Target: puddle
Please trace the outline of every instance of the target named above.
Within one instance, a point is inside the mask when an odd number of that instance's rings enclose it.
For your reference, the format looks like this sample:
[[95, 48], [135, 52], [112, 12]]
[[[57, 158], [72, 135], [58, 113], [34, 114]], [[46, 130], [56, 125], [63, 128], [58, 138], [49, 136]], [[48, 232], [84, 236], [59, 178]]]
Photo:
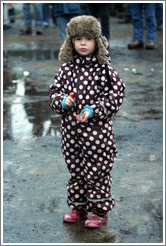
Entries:
[[59, 137], [60, 135], [60, 116], [53, 114], [48, 104], [49, 102], [48, 88], [44, 87], [42, 84], [38, 86], [28, 79], [30, 75], [28, 71], [24, 71], [22, 68], [18, 68], [16, 73], [9, 69], [4, 69], [4, 94], [3, 115], [4, 123], [3, 121], [4, 133], [4, 140], [8, 139], [21, 140], [31, 139], [31, 138], [49, 135]]
[[56, 50], [44, 49], [46, 50], [38, 49], [27, 49], [23, 50], [8, 50], [3, 52], [4, 58], [6, 58], [10, 57], [11, 59], [16, 57], [20, 57], [28, 61], [33, 61], [48, 60], [52, 60], [57, 59], [59, 51], [60, 50]]

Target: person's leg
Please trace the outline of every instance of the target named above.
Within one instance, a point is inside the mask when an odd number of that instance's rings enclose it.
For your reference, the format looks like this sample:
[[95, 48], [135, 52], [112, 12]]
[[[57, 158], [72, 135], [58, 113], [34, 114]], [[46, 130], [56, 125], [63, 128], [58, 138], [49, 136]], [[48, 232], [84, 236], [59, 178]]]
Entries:
[[24, 23], [25, 27], [30, 29], [32, 25], [31, 16], [30, 7], [30, 3], [24, 3], [23, 6], [24, 19]]
[[99, 18], [101, 23], [102, 29], [102, 33], [109, 41], [110, 29], [110, 4], [104, 3], [90, 3], [88, 4], [89, 10], [90, 15], [91, 15], [97, 18], [97, 19]]
[[127, 6], [127, 12], [125, 14], [125, 22], [127, 23], [132, 22], [132, 17], [130, 7], [130, 3], [128, 3]]
[[15, 11], [14, 4], [10, 3], [6, 4], [8, 8], [8, 16], [11, 23], [14, 23], [15, 21]]
[[20, 33], [24, 35], [25, 34], [31, 34], [32, 32], [31, 26], [32, 26], [31, 14], [30, 7], [30, 3], [24, 3], [23, 5], [24, 21], [24, 28], [20, 29]]
[[[100, 162], [95, 163], [97, 164], [93, 163], [91, 170], [87, 174], [86, 178], [87, 186], [87, 195], [88, 207], [88, 211], [92, 212], [97, 215], [102, 217], [108, 213], [114, 207], [115, 203], [114, 199], [111, 195], [111, 187], [112, 181], [111, 174], [106, 172], [107, 171], [102, 170], [102, 166], [99, 166]], [[106, 170], [111, 170], [111, 169], [108, 164], [108, 166]], [[90, 160], [87, 164], [90, 166]]]
[[43, 14], [43, 24], [46, 28], [47, 27], [49, 26], [50, 16], [50, 4], [48, 3], [44, 3], [42, 4]]
[[89, 13], [91, 15], [97, 18], [99, 17], [98, 12], [98, 4], [96, 3], [88, 3]]
[[63, 43], [66, 37], [66, 26], [68, 22], [69, 22], [71, 18], [75, 17], [77, 15], [63, 15], [55, 17], [55, 20], [59, 30], [59, 34], [61, 38], [61, 43]]
[[136, 3], [134, 3], [130, 5], [131, 9], [132, 16], [133, 22], [133, 29], [134, 27], [133, 33], [134, 31], [133, 36], [133, 40], [136, 40], [140, 42], [143, 42], [143, 15], [142, 17], [143, 13], [143, 6], [140, 2], [140, 4]]
[[34, 10], [35, 24], [36, 29], [37, 28], [41, 28], [42, 26], [43, 15], [42, 10], [42, 4], [40, 3], [34, 3]]
[[110, 4], [104, 3], [100, 3], [98, 9], [99, 7], [98, 12], [102, 28], [102, 33], [109, 41], [110, 35]]
[[155, 3], [145, 3], [144, 6], [145, 16], [147, 32], [146, 37], [147, 44], [147, 48], [149, 47], [154, 48], [154, 44], [156, 40], [156, 30], [157, 26], [156, 17], [156, 12], [155, 14], [156, 8]]
[[59, 31], [59, 34], [61, 39], [61, 43], [63, 43], [66, 37], [66, 30], [65, 32], [66, 28], [66, 25], [68, 22], [65, 16], [66, 15], [61, 15], [63, 16], [59, 16], [55, 17], [56, 23], [58, 27]]
[[163, 3], [157, 3], [155, 4], [156, 6], [156, 17], [157, 25], [157, 29], [161, 29], [160, 28], [163, 23]]
[[11, 26], [10, 27], [9, 22], [7, 18], [6, 4], [3, 3], [3, 30], [9, 29]]
[[[98, 228], [103, 224], [107, 222], [107, 214], [114, 206], [114, 199], [111, 195], [111, 189], [112, 179], [110, 173], [112, 169], [114, 160], [116, 155], [116, 148], [114, 144], [112, 139], [114, 138], [112, 130], [107, 128], [103, 130], [104, 129], [89, 127], [82, 132], [81, 137], [82, 141], [82, 145], [84, 164], [84, 176], [87, 186], [87, 194], [86, 192], [87, 200], [87, 211], [92, 212], [95, 216], [90, 217], [85, 223], [85, 227], [93, 227]], [[112, 135], [111, 140], [109, 139]], [[96, 221], [94, 225], [94, 220]], [[99, 218], [103, 217], [103, 219]]]
[[143, 22], [143, 4], [141, 3], [132, 3], [134, 4], [130, 4], [130, 8], [133, 22], [133, 42], [130, 44], [128, 46], [129, 49], [142, 48], [143, 46], [143, 29], [144, 31]]
[[83, 15], [89, 15], [90, 14], [89, 9], [88, 3], [80, 3], [81, 11]]
[[[86, 196], [86, 192], [87, 186], [84, 179], [83, 167], [84, 165], [83, 161], [82, 150], [79, 144], [80, 141], [77, 137], [77, 132], [73, 127], [71, 130], [70, 126], [65, 126], [67, 127], [62, 127], [62, 152], [64, 156], [65, 160], [66, 163], [71, 176], [67, 185], [68, 196], [67, 200], [68, 206], [72, 209], [80, 210], [86, 208], [87, 201]], [[68, 220], [69, 217], [67, 213], [63, 218], [64, 221]]]

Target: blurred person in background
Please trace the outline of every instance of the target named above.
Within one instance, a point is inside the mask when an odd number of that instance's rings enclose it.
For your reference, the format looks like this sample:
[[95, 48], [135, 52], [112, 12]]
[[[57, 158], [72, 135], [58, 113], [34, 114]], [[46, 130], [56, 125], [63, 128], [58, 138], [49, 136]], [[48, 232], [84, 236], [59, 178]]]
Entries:
[[94, 16], [95, 17], [100, 20], [102, 28], [102, 35], [106, 37], [109, 42], [110, 36], [110, 3], [88, 3], [89, 13], [89, 14]]
[[55, 20], [57, 27], [58, 25], [59, 32], [61, 39], [61, 43], [63, 43], [66, 37], [66, 25], [70, 20], [70, 19], [74, 17], [82, 14], [81, 9], [80, 3], [54, 3], [53, 10], [53, 17]]
[[156, 16], [157, 26], [157, 30], [161, 30], [162, 29], [163, 19], [163, 4], [161, 3], [156, 3]]
[[144, 46], [143, 40], [144, 36], [144, 17], [145, 19], [145, 24], [147, 33], [146, 34], [146, 41], [145, 48], [148, 49], [154, 49], [156, 38], [156, 29], [157, 25], [156, 20], [156, 4], [154, 3], [131, 3], [130, 5], [131, 15], [132, 13], [133, 27], [133, 42], [129, 44], [128, 45], [128, 49], [134, 49], [143, 48]]
[[12, 27], [10, 25], [9, 22], [7, 12], [6, 4], [3, 3], [3, 30], [6, 30]]
[[44, 3], [42, 4], [43, 16], [43, 26], [45, 27], [49, 27], [50, 17], [50, 3]]
[[120, 19], [118, 22], [119, 24], [130, 23], [132, 22], [132, 17], [130, 7], [130, 3], [128, 3], [125, 10], [124, 11], [124, 16], [121, 18]]
[[15, 8], [13, 3], [6, 3], [7, 8], [8, 12], [8, 16], [10, 23], [14, 23], [15, 21]]
[[23, 5], [24, 21], [24, 26], [26, 26], [22, 29], [20, 29], [20, 33], [23, 34], [31, 34], [32, 32], [32, 20], [31, 9], [31, 5], [33, 5], [34, 9], [34, 15], [35, 27], [35, 31], [37, 35], [41, 35], [43, 32], [42, 30], [43, 20], [42, 3], [31, 3], [33, 4], [28, 3], [24, 3]]

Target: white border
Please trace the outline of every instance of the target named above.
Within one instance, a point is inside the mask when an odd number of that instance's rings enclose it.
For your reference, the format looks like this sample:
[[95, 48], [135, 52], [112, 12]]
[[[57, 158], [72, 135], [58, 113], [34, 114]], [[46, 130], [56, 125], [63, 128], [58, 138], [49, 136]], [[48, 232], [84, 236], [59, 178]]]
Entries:
[[[3, 116], [3, 83], [2, 84], [3, 78], [3, 25], [2, 27], [3, 19], [3, 3], [20, 3], [20, 1], [1, 1], [1, 245], [165, 245], [165, 160], [165, 107], [165, 75], [163, 72], [163, 243], [146, 243], [148, 244], [142, 243], [98, 243], [100, 244], [93, 243], [72, 243], [66, 244], [68, 243], [8, 243], [3, 243], [3, 122], [2, 124]], [[163, 3], [163, 71], [165, 71], [165, 17], [165, 1], [150, 1], [152, 3]], [[60, 3], [58, 2], [65, 3], [79, 3], [94, 3], [94, 2], [94, 1], [73, 1], [68, 0], [70, 1], [49, 1], [49, 3]], [[95, 2], [99, 2], [106, 3], [129, 3], [131, 2], [127, 0], [125, 1], [95, 1]], [[47, 1], [21, 1], [21, 3], [44, 3]], [[149, 1], [131, 1], [133, 3], [149, 3]], [[94, 234], [95, 236], [95, 231]]]

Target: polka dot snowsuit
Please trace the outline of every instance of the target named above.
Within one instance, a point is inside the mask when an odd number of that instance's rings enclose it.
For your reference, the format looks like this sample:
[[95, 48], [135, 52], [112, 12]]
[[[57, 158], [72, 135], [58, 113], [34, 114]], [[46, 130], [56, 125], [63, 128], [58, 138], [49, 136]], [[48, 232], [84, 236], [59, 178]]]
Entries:
[[[105, 67], [97, 62], [97, 59], [94, 54], [93, 56], [83, 57], [76, 56], [73, 62], [63, 64], [55, 77], [55, 83], [50, 86], [50, 107], [57, 113], [62, 115], [61, 127], [62, 139], [62, 152], [65, 158], [66, 163], [70, 173], [71, 173], [71, 177], [67, 185], [68, 195], [67, 203], [72, 208], [87, 208], [89, 211], [96, 212], [103, 215], [109, 211], [114, 207], [114, 200], [111, 196], [111, 188], [112, 180], [110, 172], [113, 166], [113, 163], [117, 153], [111, 118], [119, 109], [125, 96], [125, 86], [115, 69], [108, 64], [109, 73], [112, 85], [112, 89], [108, 89], [108, 84]], [[93, 109], [93, 117], [89, 119], [84, 123], [77, 122], [74, 115], [79, 114], [85, 106], [91, 106]], [[64, 98], [68, 96], [72, 92], [77, 92], [77, 102], [69, 109], [63, 109], [61, 103]]]

